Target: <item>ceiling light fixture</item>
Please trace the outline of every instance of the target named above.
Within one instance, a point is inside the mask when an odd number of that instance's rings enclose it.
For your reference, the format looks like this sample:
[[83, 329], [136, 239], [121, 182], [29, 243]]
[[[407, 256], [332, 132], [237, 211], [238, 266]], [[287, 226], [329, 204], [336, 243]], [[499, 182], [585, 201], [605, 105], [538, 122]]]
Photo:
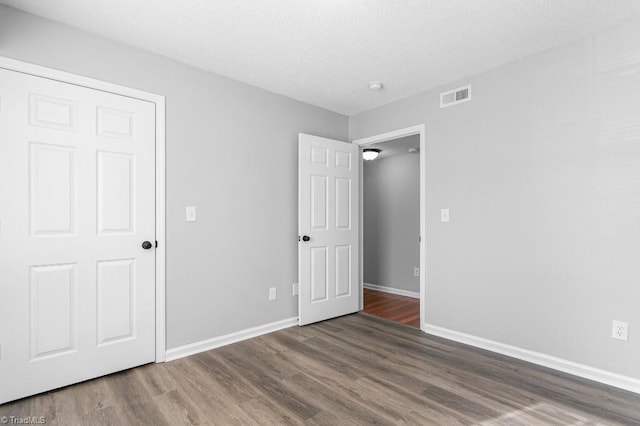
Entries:
[[367, 149], [363, 149], [363, 159], [367, 161], [371, 161], [377, 158], [381, 150], [379, 149], [369, 148], [365, 148]]
[[369, 83], [369, 89], [373, 91], [380, 91], [382, 90], [384, 86], [383, 86], [382, 82], [377, 81], [373, 81]]

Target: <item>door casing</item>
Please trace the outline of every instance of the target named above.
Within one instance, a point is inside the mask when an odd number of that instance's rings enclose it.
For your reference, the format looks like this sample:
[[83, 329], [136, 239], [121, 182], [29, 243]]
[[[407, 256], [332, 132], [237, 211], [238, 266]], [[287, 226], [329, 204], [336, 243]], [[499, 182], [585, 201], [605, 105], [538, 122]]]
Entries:
[[155, 146], [156, 155], [155, 170], [155, 195], [156, 235], [157, 247], [155, 251], [156, 260], [155, 271], [156, 280], [155, 285], [156, 316], [155, 321], [155, 362], [164, 362], [166, 358], [166, 314], [165, 310], [166, 284], [166, 276], [165, 187], [165, 148], [166, 144], [165, 123], [165, 97], [163, 96], [86, 77], [0, 56], [0, 68], [31, 75], [98, 90], [145, 101], [155, 104], [155, 131], [156, 135]]
[[[358, 145], [362, 148], [371, 145], [413, 135], [419, 135], [420, 141], [420, 192], [420, 245], [419, 263], [420, 269], [420, 275], [419, 279], [420, 287], [420, 329], [426, 332], [426, 281], [427, 276], [426, 259], [427, 259], [426, 234], [426, 128], [425, 124], [417, 125], [388, 132], [365, 138], [357, 139], [351, 142]], [[363, 252], [364, 248], [363, 191], [363, 166], [360, 170], [359, 205], [360, 224], [359, 235], [359, 243], [360, 247], [359, 256], [359, 277], [360, 299], [360, 309], [363, 310], [364, 270]]]

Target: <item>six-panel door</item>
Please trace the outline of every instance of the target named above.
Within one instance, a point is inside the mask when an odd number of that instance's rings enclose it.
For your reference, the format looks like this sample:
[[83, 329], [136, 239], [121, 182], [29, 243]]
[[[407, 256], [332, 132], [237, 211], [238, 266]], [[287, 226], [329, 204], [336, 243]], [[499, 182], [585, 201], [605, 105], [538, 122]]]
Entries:
[[304, 134], [299, 134], [299, 236], [309, 236], [309, 241], [299, 240], [299, 324], [303, 325], [359, 311], [358, 260], [358, 229], [359, 150], [357, 145]]
[[151, 103], [60, 82], [0, 69], [0, 378], [0, 403], [154, 361], [155, 355], [155, 257], [153, 249], [145, 250], [140, 246], [144, 240], [155, 241], [155, 108]]

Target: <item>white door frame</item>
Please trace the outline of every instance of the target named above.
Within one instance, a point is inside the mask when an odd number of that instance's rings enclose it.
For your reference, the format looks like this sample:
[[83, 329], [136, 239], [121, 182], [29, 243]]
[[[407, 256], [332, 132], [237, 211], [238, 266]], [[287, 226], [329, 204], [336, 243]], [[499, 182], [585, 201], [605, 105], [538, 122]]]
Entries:
[[165, 362], [166, 356], [165, 287], [166, 283], [165, 212], [165, 100], [164, 96], [138, 90], [82, 76], [0, 56], [0, 68], [49, 79], [124, 96], [149, 102], [155, 104], [156, 115], [155, 120], [155, 174], [156, 190], [155, 197], [156, 227], [156, 240], [158, 245], [155, 251], [156, 260], [155, 285], [156, 316], [155, 321], [155, 362]]
[[[362, 147], [408, 136], [419, 135], [420, 139], [420, 181], [419, 185], [420, 189], [420, 252], [419, 257], [420, 275], [419, 279], [420, 285], [420, 329], [425, 332], [426, 316], [426, 278], [427, 274], [426, 265], [426, 257], [427, 255], [426, 246], [426, 154], [425, 124], [422, 124], [405, 128], [369, 137], [355, 140], [351, 142]], [[360, 247], [359, 260], [360, 309], [363, 309], [363, 301], [364, 267], [363, 254], [364, 250], [363, 241], [364, 232], [363, 207], [363, 166], [360, 169], [360, 180], [359, 199], [360, 219], [359, 242]]]

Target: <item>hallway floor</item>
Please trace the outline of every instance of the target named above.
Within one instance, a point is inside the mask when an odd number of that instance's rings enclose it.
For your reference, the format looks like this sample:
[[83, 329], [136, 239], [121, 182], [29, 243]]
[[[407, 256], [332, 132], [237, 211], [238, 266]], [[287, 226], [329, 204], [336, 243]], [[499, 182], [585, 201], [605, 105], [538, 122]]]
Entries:
[[419, 312], [420, 300], [406, 296], [402, 296], [364, 288], [364, 312], [369, 314], [414, 327], [420, 328], [419, 321]]

